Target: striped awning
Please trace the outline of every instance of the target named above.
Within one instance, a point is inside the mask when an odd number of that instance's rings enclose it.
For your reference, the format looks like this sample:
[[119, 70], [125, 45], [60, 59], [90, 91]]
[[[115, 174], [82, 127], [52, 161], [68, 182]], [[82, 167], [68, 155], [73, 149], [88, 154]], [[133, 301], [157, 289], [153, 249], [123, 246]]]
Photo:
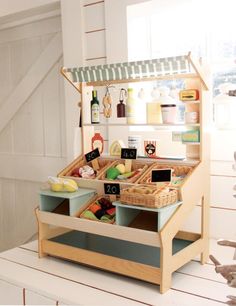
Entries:
[[181, 74], [190, 73], [191, 69], [187, 54], [183, 56], [170, 57], [148, 60], [128, 62], [112, 64], [108, 64], [95, 66], [90, 66], [75, 68], [66, 68], [64, 71], [65, 73], [70, 75], [71, 80], [74, 82], [91, 82], [104, 81], [123, 80], [127, 80], [149, 78], [167, 75]]

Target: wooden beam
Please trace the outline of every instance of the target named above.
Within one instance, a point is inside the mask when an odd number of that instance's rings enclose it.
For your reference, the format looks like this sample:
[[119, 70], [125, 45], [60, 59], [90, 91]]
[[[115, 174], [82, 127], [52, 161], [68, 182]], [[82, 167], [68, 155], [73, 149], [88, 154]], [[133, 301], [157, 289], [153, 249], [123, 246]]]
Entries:
[[15, 88], [11, 94], [1, 106], [0, 109], [0, 133], [14, 116], [20, 108], [30, 96], [42, 81], [51, 69], [59, 59], [62, 55], [61, 38], [61, 33], [57, 33], [49, 43], [32, 66], [27, 73]]
[[146, 245], [158, 247], [160, 246], [160, 241], [158, 233], [145, 230], [142, 230], [129, 227], [114, 225], [107, 224], [102, 222], [90, 221], [84, 219], [68, 216], [61, 215], [53, 213], [49, 213], [44, 211], [38, 211], [38, 218], [41, 223], [49, 224], [55, 226], [67, 228], [80, 231], [87, 233], [92, 233], [98, 235], [132, 242], [136, 243], [140, 243]]
[[101, 269], [110, 271], [118, 273], [124, 275], [147, 281], [156, 284], [160, 284], [160, 280], [161, 276], [160, 269], [147, 265], [111, 256], [97, 253], [97, 252], [90, 251], [70, 246], [47, 240], [42, 240], [42, 251], [45, 253], [50, 255], [68, 259], [77, 262], [101, 268]]

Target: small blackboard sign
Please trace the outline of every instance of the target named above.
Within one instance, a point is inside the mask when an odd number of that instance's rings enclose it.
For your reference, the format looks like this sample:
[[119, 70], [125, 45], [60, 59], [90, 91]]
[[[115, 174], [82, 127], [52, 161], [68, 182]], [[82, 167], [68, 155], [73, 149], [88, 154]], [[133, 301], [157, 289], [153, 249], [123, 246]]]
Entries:
[[172, 171], [171, 169], [155, 169], [157, 170], [152, 170], [151, 177], [151, 181], [154, 182], [169, 182], [171, 181], [171, 177]]
[[88, 152], [86, 155], [85, 153], [85, 158], [87, 162], [89, 162], [99, 157], [100, 155], [98, 148], [94, 149], [95, 150]]
[[137, 149], [135, 148], [122, 148], [121, 151], [121, 158], [124, 159], [136, 159], [137, 153]]
[[119, 195], [120, 193], [120, 184], [116, 183], [104, 183], [104, 192], [105, 194], [114, 195]]

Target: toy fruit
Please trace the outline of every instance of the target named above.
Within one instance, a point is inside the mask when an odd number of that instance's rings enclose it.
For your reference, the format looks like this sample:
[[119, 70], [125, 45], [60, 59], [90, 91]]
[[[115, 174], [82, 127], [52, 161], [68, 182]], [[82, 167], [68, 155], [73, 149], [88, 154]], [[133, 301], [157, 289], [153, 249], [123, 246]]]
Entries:
[[119, 164], [115, 167], [119, 170], [120, 174], [124, 174], [125, 172], [125, 165], [123, 164]]
[[117, 179], [122, 180], [128, 179], [128, 178], [132, 177], [135, 173], [135, 171], [131, 171], [133, 172], [128, 172], [121, 175], [119, 175], [118, 174]]
[[50, 189], [53, 191], [58, 192], [63, 191], [64, 187], [63, 183], [63, 179], [55, 177], [50, 177], [48, 178], [48, 182], [50, 185]]
[[113, 167], [112, 167], [108, 169], [106, 173], [106, 178], [109, 179], [113, 180], [117, 178], [117, 177], [120, 173], [118, 169]]
[[64, 179], [64, 190], [68, 192], [76, 192], [74, 191], [78, 190], [78, 186], [76, 182], [74, 180], [70, 179]]

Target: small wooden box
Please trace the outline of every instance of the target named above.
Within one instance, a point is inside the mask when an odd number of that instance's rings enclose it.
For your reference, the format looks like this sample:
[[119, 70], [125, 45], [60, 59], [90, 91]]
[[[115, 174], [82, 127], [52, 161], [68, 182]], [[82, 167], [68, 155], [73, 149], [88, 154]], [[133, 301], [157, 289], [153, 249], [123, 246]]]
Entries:
[[125, 180], [120, 180], [116, 179], [114, 180], [110, 180], [107, 178], [106, 177], [106, 170], [110, 167], [115, 167], [119, 164], [125, 164], [125, 160], [117, 160], [112, 163], [112, 164], [102, 171], [101, 175], [99, 175], [98, 179], [101, 180], [123, 183], [135, 183], [139, 178], [142, 175], [146, 172], [150, 164], [148, 164], [142, 161], [134, 160], [132, 162], [132, 166], [131, 171], [135, 171], [136, 170], [141, 169], [141, 171], [132, 177]]
[[142, 184], [150, 184], [155, 185], [156, 183], [151, 181], [151, 178], [152, 170], [163, 169], [164, 169], [168, 168], [173, 170], [172, 174], [172, 178], [171, 182], [169, 186], [172, 187], [180, 187], [191, 173], [193, 169], [193, 167], [191, 166], [179, 165], [163, 164], [155, 163], [138, 179], [137, 183]]
[[[90, 162], [88, 162], [88, 164], [83, 155], [82, 155], [78, 157], [71, 163], [58, 174], [59, 177], [70, 177], [74, 179], [81, 178], [72, 176], [72, 173], [75, 168], [77, 168], [81, 167], [85, 165], [90, 165], [88, 166], [92, 167], [92, 163]], [[106, 158], [99, 157], [97, 160], [98, 160], [99, 168], [99, 170], [97, 171], [94, 179], [98, 179], [103, 172], [104, 171], [114, 162], [114, 160]]]

